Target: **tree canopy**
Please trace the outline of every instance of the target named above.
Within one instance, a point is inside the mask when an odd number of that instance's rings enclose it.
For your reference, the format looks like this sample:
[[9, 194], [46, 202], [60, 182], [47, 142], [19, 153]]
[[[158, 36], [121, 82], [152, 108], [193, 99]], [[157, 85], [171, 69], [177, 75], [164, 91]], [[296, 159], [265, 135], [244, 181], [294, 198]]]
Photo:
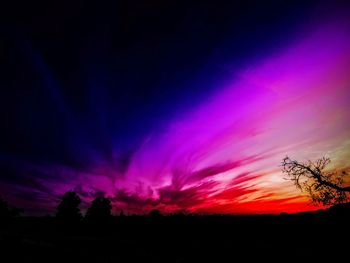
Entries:
[[67, 221], [76, 221], [81, 219], [82, 217], [79, 207], [81, 201], [80, 197], [74, 192], [70, 191], [64, 194], [60, 203], [57, 208], [57, 218]]
[[87, 219], [91, 219], [95, 220], [102, 219], [110, 218], [112, 216], [111, 213], [112, 208], [111, 201], [109, 198], [102, 197], [98, 197], [94, 199], [91, 205], [87, 211], [86, 216]]

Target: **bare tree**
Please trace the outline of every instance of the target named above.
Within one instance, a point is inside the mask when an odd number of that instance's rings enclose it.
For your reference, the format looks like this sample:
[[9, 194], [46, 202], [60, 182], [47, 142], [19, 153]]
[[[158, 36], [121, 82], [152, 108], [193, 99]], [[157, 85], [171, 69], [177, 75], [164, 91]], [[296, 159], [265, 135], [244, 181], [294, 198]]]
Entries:
[[291, 159], [287, 156], [282, 160], [283, 173], [287, 174], [289, 180], [293, 181], [296, 187], [302, 191], [308, 193], [311, 198], [313, 203], [318, 204], [322, 204], [327, 206], [347, 202], [350, 191], [350, 186], [344, 186], [344, 177], [348, 174], [344, 171], [340, 172], [340, 171], [326, 169], [327, 165], [332, 161], [329, 158], [323, 157], [314, 162], [310, 161], [304, 162], [300, 162]]

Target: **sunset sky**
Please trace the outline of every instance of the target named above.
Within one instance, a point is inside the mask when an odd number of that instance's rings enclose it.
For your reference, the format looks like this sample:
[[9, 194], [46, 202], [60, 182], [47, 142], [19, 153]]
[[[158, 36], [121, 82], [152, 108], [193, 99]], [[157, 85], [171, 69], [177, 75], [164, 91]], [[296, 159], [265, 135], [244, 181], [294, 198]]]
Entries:
[[350, 145], [350, 10], [346, 5], [312, 1], [280, 4], [276, 1], [250, 1], [250, 5], [234, 3], [214, 6], [206, 1], [199, 6], [172, 2], [151, 1], [146, 5], [118, 5], [99, 7], [79, 5], [43, 8], [47, 15], [27, 16], [19, 22], [11, 17], [2, 32], [5, 40], [1, 48], [1, 70], [5, 73], [0, 82], [3, 92], [1, 97], [0, 194], [12, 204], [23, 208], [27, 214], [53, 214], [60, 198], [65, 191], [74, 190], [83, 198], [82, 209], [86, 208], [94, 197], [103, 195], [112, 199], [114, 212], [145, 214], [154, 208], [166, 213], [178, 212], [250, 214], [308, 211], [317, 209], [281, 172], [281, 161], [287, 155], [294, 159], [305, 161], [327, 156], [332, 160], [330, 168], [349, 169]]

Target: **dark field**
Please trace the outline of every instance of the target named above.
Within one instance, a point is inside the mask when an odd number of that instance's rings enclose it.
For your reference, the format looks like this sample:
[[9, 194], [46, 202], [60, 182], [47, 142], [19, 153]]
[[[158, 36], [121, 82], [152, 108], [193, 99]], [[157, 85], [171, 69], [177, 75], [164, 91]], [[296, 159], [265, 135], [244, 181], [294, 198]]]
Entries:
[[308, 260], [313, 261], [328, 258], [332, 261], [346, 257], [348, 253], [349, 221], [349, 214], [348, 209], [332, 210], [297, 214], [293, 215], [227, 216], [186, 216], [182, 215], [151, 217], [139, 216], [114, 217], [110, 222], [81, 222], [77, 224], [63, 224], [58, 222], [53, 218], [19, 218], [1, 225], [0, 247], [1, 251], [1, 262], [178, 262], [244, 262], [255, 259], [279, 261], [283, 262], [293, 260]]

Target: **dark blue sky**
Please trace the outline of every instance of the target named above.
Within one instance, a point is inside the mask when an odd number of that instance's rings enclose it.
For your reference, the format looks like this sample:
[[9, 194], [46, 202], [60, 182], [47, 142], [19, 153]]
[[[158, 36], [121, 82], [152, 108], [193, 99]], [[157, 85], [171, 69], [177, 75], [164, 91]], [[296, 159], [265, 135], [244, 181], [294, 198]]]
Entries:
[[237, 70], [276, 50], [288, 40], [318, 4], [314, 1], [277, 1], [200, 1], [200, 4], [188, 1], [99, 1], [95, 3], [82, 1], [57, 1], [56, 5], [49, 1], [42, 1], [35, 5], [30, 1], [21, 4], [15, 3], [3, 15], [4, 20], [1, 29], [1, 78], [0, 115], [1, 121], [0, 156], [4, 164], [16, 159], [43, 163], [62, 163], [79, 166], [93, 161], [97, 158], [110, 159], [113, 151], [122, 152], [132, 151], [149, 134], [165, 127], [168, 120], [176, 116], [182, 116], [217, 88]]

